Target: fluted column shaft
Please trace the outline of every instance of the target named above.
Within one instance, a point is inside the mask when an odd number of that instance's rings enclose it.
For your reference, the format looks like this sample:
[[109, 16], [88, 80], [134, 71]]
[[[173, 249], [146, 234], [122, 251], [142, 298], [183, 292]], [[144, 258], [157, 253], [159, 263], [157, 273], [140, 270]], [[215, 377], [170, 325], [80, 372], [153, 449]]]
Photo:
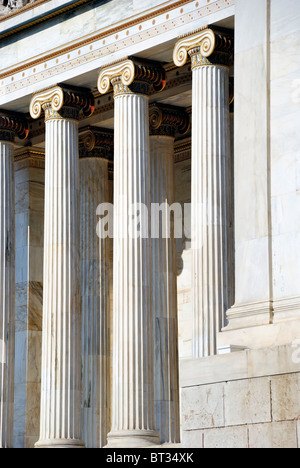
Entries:
[[192, 267], [193, 315], [194, 319], [193, 336], [193, 357], [198, 358], [215, 354], [217, 350], [216, 338], [218, 333], [224, 325], [225, 315], [228, 305], [228, 247], [229, 225], [229, 158], [230, 154], [229, 125], [229, 71], [226, 67], [210, 64], [193, 67], [193, 74], [192, 175]]
[[15, 252], [14, 248], [15, 244], [14, 221], [14, 181], [13, 158], [13, 143], [6, 141], [0, 141], [0, 448], [11, 448], [13, 440], [13, 413], [14, 391], [14, 354], [15, 304]]
[[14, 394], [15, 340], [15, 198], [14, 175], [14, 140], [16, 135], [21, 139], [28, 137], [28, 122], [22, 114], [0, 110], [0, 117], [0, 448], [12, 448], [13, 440], [13, 416]]
[[192, 226], [192, 285], [193, 307], [193, 357], [198, 358], [213, 355], [217, 352], [217, 335], [224, 324], [230, 295], [229, 274], [230, 199], [229, 176], [230, 153], [229, 118], [229, 68], [234, 40], [232, 31], [213, 26], [201, 29], [191, 35], [182, 37], [176, 44], [173, 57], [176, 65], [183, 66], [190, 54], [192, 65], [193, 76], [192, 107], [192, 207], [191, 212]]
[[80, 214], [81, 274], [82, 318], [82, 436], [88, 448], [100, 448], [105, 446], [107, 441], [109, 414], [109, 323], [110, 304], [109, 295], [108, 239], [97, 236], [96, 228], [97, 220], [96, 213], [99, 204], [108, 202], [109, 195], [108, 184], [108, 160], [100, 157], [85, 157], [80, 159]]
[[46, 148], [45, 193], [44, 284], [43, 313], [42, 379], [41, 400], [41, 422], [39, 447], [78, 447], [84, 445], [80, 440], [80, 391], [81, 359], [80, 336], [81, 323], [80, 302], [79, 218], [79, 165], [78, 142], [78, 124], [75, 120], [59, 118], [46, 119]]
[[101, 94], [106, 94], [112, 85], [114, 87], [115, 107], [115, 121], [114, 130], [115, 138], [114, 165], [115, 169], [114, 188], [114, 236], [113, 309], [114, 313], [113, 334], [113, 387], [112, 430], [108, 437], [109, 447], [130, 447], [149, 446], [159, 443], [159, 434], [155, 431], [154, 418], [154, 407], [153, 316], [151, 294], [152, 281], [151, 268], [151, 242], [149, 229], [150, 189], [149, 105], [148, 96], [153, 89], [157, 92], [163, 89], [166, 82], [165, 71], [159, 63], [131, 57], [101, 70], [98, 80], [98, 89]]
[[45, 182], [44, 243], [44, 281], [41, 392], [40, 441], [36, 444], [36, 448], [82, 448], [85, 444], [80, 440], [81, 428], [81, 313], [80, 268], [79, 165], [78, 123], [80, 109], [87, 116], [93, 112], [93, 97], [88, 90], [60, 85], [37, 94], [31, 99], [30, 112], [32, 118], [39, 118], [44, 110], [46, 123]]
[[[140, 230], [142, 234], [138, 234], [138, 216], [131, 216], [130, 211], [132, 207], [137, 215], [141, 204], [150, 209], [150, 172], [148, 96], [131, 93], [115, 95], [115, 142], [114, 219], [114, 327], [113, 347], [114, 351], [113, 374], [113, 416], [112, 431], [108, 438], [111, 446], [118, 446], [118, 439], [121, 446], [143, 446], [158, 442], [158, 436], [154, 429], [153, 384], [153, 322], [151, 302], [151, 241], [149, 235], [148, 214], [140, 216]], [[132, 226], [127, 225], [132, 219]]]
[[[176, 246], [174, 234], [174, 217], [166, 212], [165, 221], [165, 228], [171, 235], [165, 238], [161, 234], [158, 239], [152, 239], [152, 274], [153, 278], [152, 289], [154, 321], [154, 364], [155, 386], [155, 427], [160, 430], [161, 443], [178, 443], [180, 439], [179, 388], [178, 363], [178, 328], [177, 305]], [[159, 205], [166, 203], [171, 207], [175, 200], [174, 189], [174, 137], [161, 135], [150, 135], [151, 161], [150, 165], [151, 173], [151, 202]]]

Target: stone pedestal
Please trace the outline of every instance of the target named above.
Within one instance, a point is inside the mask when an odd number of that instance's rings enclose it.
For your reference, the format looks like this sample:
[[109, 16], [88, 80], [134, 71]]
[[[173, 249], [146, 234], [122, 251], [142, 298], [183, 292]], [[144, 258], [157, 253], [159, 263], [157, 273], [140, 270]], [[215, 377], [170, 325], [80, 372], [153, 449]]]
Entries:
[[15, 337], [15, 218], [14, 169], [14, 139], [16, 134], [20, 137], [27, 137], [27, 123], [22, 117], [15, 115], [7, 114], [1, 111], [0, 114], [0, 448], [12, 448], [13, 438], [13, 415], [14, 393], [14, 365], [15, 361], [14, 357]]
[[80, 145], [80, 228], [81, 278], [82, 342], [82, 436], [87, 448], [101, 448], [106, 445], [109, 428], [109, 417], [110, 401], [109, 382], [110, 378], [109, 365], [110, 298], [109, 291], [109, 263], [108, 238], [101, 237], [97, 230], [98, 212], [97, 208], [101, 204], [109, 203], [108, 165], [113, 156], [113, 133], [106, 130], [101, 130], [97, 128], [91, 128], [81, 133], [82, 145]]
[[46, 119], [46, 157], [45, 180], [45, 228], [44, 251], [44, 279], [42, 371], [41, 410], [40, 441], [35, 446], [41, 448], [80, 448], [85, 446], [81, 439], [80, 410], [81, 388], [81, 341], [80, 337], [81, 323], [80, 295], [79, 190], [78, 118], [80, 106], [87, 114], [91, 103], [91, 96], [80, 90], [57, 87], [34, 96], [29, 109], [33, 118], [38, 118], [44, 108]]
[[181, 66], [186, 62], [188, 54], [191, 55], [193, 75], [192, 168], [192, 208], [191, 212], [192, 228], [193, 281], [192, 286], [194, 323], [193, 328], [193, 357], [198, 358], [217, 354], [217, 335], [225, 323], [225, 317], [229, 299], [229, 250], [230, 220], [229, 211], [230, 201], [229, 178], [230, 145], [229, 124], [229, 62], [233, 39], [231, 33], [214, 29], [206, 29], [182, 39], [177, 44], [174, 51], [175, 65]]
[[114, 189], [114, 303], [113, 344], [114, 357], [113, 366], [113, 413], [112, 430], [108, 437], [109, 447], [147, 447], [159, 443], [159, 434], [155, 431], [154, 418], [154, 388], [153, 379], [154, 373], [153, 350], [153, 319], [151, 293], [151, 241], [149, 236], [150, 176], [149, 127], [148, 95], [151, 86], [160, 87], [164, 72], [157, 64], [151, 67], [149, 63], [141, 65], [138, 61], [128, 60], [101, 71], [98, 83], [99, 92], [105, 94], [113, 83], [115, 95], [115, 147], [114, 166], [115, 170]]

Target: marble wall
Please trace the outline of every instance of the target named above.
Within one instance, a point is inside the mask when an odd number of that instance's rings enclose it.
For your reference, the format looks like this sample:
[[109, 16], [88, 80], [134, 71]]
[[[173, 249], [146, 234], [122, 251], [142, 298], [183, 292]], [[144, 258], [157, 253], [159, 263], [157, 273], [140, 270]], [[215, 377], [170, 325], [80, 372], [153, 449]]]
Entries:
[[[251, 304], [251, 309], [247, 316], [247, 325], [269, 323], [270, 319], [271, 284], [270, 239], [271, 232], [269, 212], [270, 208], [269, 192], [270, 188], [269, 155], [269, 39], [268, 35], [269, 5], [269, 0], [238, 0], [236, 6], [235, 29], [235, 149], [235, 168], [234, 173], [235, 195], [235, 210], [236, 302], [235, 308], [231, 313], [230, 328], [241, 327], [239, 316], [247, 305]], [[245, 320], [243, 316], [242, 321], [244, 326]]]
[[284, 4], [279, 0], [237, 0], [235, 20], [235, 165], [234, 175], [235, 191], [235, 248], [236, 270], [236, 303], [228, 312], [229, 325], [219, 337], [219, 344], [231, 344], [257, 347], [268, 346], [273, 343], [290, 343], [295, 337], [295, 330], [299, 330], [300, 304], [300, 290], [298, 278], [300, 273], [300, 259], [298, 246], [300, 238], [299, 183], [299, 157], [300, 86], [299, 82], [300, 6], [298, 0], [290, 0]]
[[[178, 314], [179, 342], [179, 358], [186, 358], [192, 356], [192, 326], [193, 322], [192, 307], [192, 258], [190, 246], [190, 241], [184, 235], [182, 239], [177, 239], [177, 270]], [[182, 151], [179, 149], [175, 149], [177, 162], [175, 164], [175, 201], [182, 204], [183, 208], [185, 203], [191, 203], [191, 147]]]
[[[42, 53], [46, 53], [53, 48], [53, 37], [55, 37], [55, 47], [64, 46], [71, 41], [84, 37], [88, 34], [97, 31], [99, 28], [104, 29], [116, 23], [148, 9], [159, 5], [164, 2], [161, 0], [145, 0], [141, 1], [133, 0], [122, 0], [121, 4], [119, 0], [104, 0], [98, 1], [95, 9], [95, 2], [89, 2], [75, 13], [67, 13], [61, 17], [52, 21], [47, 28], [40, 27], [36, 29], [33, 35], [26, 33], [20, 35], [18, 42], [7, 40], [3, 41], [3, 47], [1, 59], [5, 59], [5, 67], [12, 66], [19, 62], [22, 62], [32, 56], [32, 45], [35, 44], [34, 50], [35, 54]], [[61, 5], [61, 1], [51, 0], [51, 8], [54, 8], [56, 3]], [[39, 40], [34, 40], [36, 35]]]
[[272, 253], [273, 273], [274, 321], [276, 322], [300, 316], [300, 252], [299, 248], [300, 240], [300, 134], [299, 130], [300, 114], [300, 2], [296, 0], [285, 0], [283, 9], [281, 0], [272, 0], [270, 16], [270, 51], [271, 55], [270, 76], [270, 87], [271, 103], [270, 108], [271, 130], [271, 191], [272, 213]]
[[299, 410], [300, 367], [299, 360], [295, 358], [295, 351], [292, 345], [254, 351], [242, 352], [198, 360], [185, 360], [181, 365], [182, 409], [182, 446], [190, 448], [300, 448], [299, 429]]
[[15, 180], [16, 206], [15, 210], [16, 228], [16, 338], [15, 363], [14, 447], [31, 448], [39, 437], [40, 396], [41, 354], [42, 322], [43, 257], [44, 223], [44, 157], [40, 151], [26, 150], [22, 153], [17, 155], [15, 165]]

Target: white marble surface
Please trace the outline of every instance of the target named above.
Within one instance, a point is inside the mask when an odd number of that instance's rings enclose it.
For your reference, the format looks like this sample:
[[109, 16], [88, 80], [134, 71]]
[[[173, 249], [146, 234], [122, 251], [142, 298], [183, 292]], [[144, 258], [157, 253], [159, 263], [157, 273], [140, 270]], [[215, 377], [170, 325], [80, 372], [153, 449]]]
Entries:
[[229, 74], [227, 68], [219, 66], [200, 66], [193, 69], [192, 174], [192, 227], [192, 290], [193, 312], [193, 357], [203, 357], [215, 354], [217, 350], [216, 336], [225, 324], [225, 313], [229, 306], [229, 253], [228, 249], [229, 229], [229, 207], [230, 201], [229, 178], [230, 145], [229, 110]]
[[46, 121], [45, 213], [44, 266], [43, 327], [40, 439], [36, 447], [84, 447], [83, 443], [80, 439], [81, 434], [80, 415], [81, 385], [81, 338], [80, 277], [79, 208], [79, 165], [78, 142], [78, 122], [74, 120], [60, 119], [54, 119]]
[[0, 247], [0, 339], [4, 346], [3, 353], [3, 362], [0, 363], [0, 448], [12, 448], [13, 444], [13, 408], [14, 386], [14, 357], [15, 335], [15, 233], [14, 210], [14, 181], [13, 158], [13, 144], [9, 142], [0, 141]]
[[[166, 239], [152, 239], [152, 289], [154, 320], [154, 375], [155, 387], [154, 391], [155, 411], [155, 426], [160, 432], [160, 443], [180, 443], [179, 391], [178, 360], [178, 323], [177, 302], [176, 245], [174, 234], [174, 221], [167, 220], [167, 228], [170, 232], [170, 237]], [[174, 182], [174, 138], [166, 136], [150, 135], [151, 203], [166, 203], [171, 207], [175, 201]]]
[[[24, 76], [19, 72], [0, 81], [0, 105], [4, 105], [17, 99], [22, 101], [12, 105], [19, 111], [21, 105], [26, 107], [26, 101], [31, 94], [52, 86], [56, 83], [71, 80], [74, 85], [93, 87], [96, 81], [99, 68], [130, 55], [141, 54], [146, 57], [154, 55], [148, 49], [156, 48], [160, 51], [155, 53], [156, 59], [168, 62], [172, 61], [172, 48], [169, 44], [182, 34], [187, 34], [200, 27], [233, 17], [235, 8], [235, 0], [220, 0], [211, 2], [208, 8], [206, 0], [192, 1], [182, 6], [178, 6], [173, 0], [163, 3], [164, 10], [160, 10], [160, 2], [155, 4], [153, 17], [152, 13], [153, 3], [140, 3], [137, 10], [133, 8], [131, 0], [126, 0], [126, 6], [120, 8], [120, 3], [115, 0], [98, 7], [93, 11], [88, 5], [85, 10], [80, 16], [74, 15], [67, 17], [66, 21], [56, 20], [46, 29], [42, 27], [38, 30], [29, 35], [24, 32], [17, 43], [13, 45], [8, 41], [1, 49], [0, 68], [13, 67], [21, 62], [29, 62], [40, 56], [41, 61], [39, 65], [27, 68]], [[94, 37], [97, 33], [101, 33], [100, 40], [97, 36], [91, 44], [81, 45], [70, 51], [63, 48], [90, 36]], [[55, 45], [55, 55], [45, 63], [43, 57], [47, 56], [53, 48], [52, 36], [56, 38]], [[124, 24], [124, 28], [118, 35], [112, 27]], [[126, 25], [131, 18], [136, 18], [137, 23], [131, 26]], [[63, 52], [56, 57], [56, 51], [61, 48]], [[36, 46], [33, 54], [32, 49], [33, 41]], [[155, 17], [155, 7], [159, 11]], [[137, 22], [141, 16], [141, 25]]]
[[[300, 6], [298, 1], [288, 0], [283, 10], [280, 1], [276, 0], [271, 4], [270, 30], [271, 40], [270, 47], [271, 57], [270, 80], [271, 104], [270, 110], [271, 118], [271, 170], [272, 182], [271, 189], [273, 232], [272, 246], [273, 260], [273, 283], [274, 301], [283, 301], [300, 295], [300, 289], [297, 279], [300, 273], [300, 259], [298, 246], [300, 237], [299, 182], [300, 140], [299, 132], [300, 112], [299, 101], [297, 97], [297, 86], [299, 90], [300, 56], [299, 50], [300, 44]], [[275, 322], [284, 320], [284, 318], [299, 317], [299, 307], [296, 301], [294, 307], [291, 305], [288, 311], [276, 306], [274, 318]], [[285, 52], [280, 55], [279, 48]]]
[[80, 159], [80, 230], [81, 280], [82, 340], [82, 436], [87, 448], [103, 448], [107, 443], [107, 436], [109, 429], [110, 394], [109, 389], [110, 378], [109, 369], [109, 359], [110, 355], [109, 342], [109, 317], [110, 309], [108, 240], [98, 238], [96, 228], [98, 219], [96, 215], [98, 204], [109, 202], [108, 169], [108, 160], [94, 157]]
[[191, 360], [183, 361], [181, 365], [181, 379], [182, 395], [183, 447], [227, 448], [296, 448], [299, 443], [297, 436], [297, 421], [299, 413], [299, 378], [300, 364], [292, 361], [295, 350], [292, 345], [287, 345], [206, 358], [201, 360]]
[[39, 415], [40, 385], [40, 377], [41, 371], [39, 363], [41, 354], [42, 306], [43, 272], [44, 217], [44, 169], [31, 158], [31, 154], [29, 149], [26, 159], [15, 163], [15, 179], [16, 261], [16, 344], [15, 357], [16, 361], [15, 372], [15, 393], [14, 447], [33, 447], [39, 436], [39, 417], [31, 421], [31, 417], [27, 413], [27, 408], [33, 408], [35, 404]]
[[[235, 169], [234, 173], [235, 207], [235, 302], [234, 311], [237, 306], [240, 312], [245, 306], [245, 327], [255, 325], [257, 312], [260, 308], [255, 309], [255, 304], [263, 303], [267, 311], [264, 318], [265, 324], [271, 321], [272, 299], [271, 243], [270, 239], [271, 233], [270, 203], [269, 140], [269, 120], [268, 45], [267, 26], [269, 21], [268, 16], [269, 11], [266, 0], [249, 2], [245, 0], [237, 0], [236, 5], [235, 28], [235, 90], [234, 141]], [[229, 328], [243, 328], [243, 316], [236, 321], [229, 310]], [[251, 313], [249, 304], [253, 304], [253, 316], [249, 322]], [[262, 322], [262, 316], [258, 315], [257, 324]]]
[[[191, 292], [192, 284], [192, 252], [189, 245], [186, 245], [186, 236], [181, 239], [177, 239], [177, 289], [178, 315], [178, 324], [179, 354], [180, 358], [192, 358], [192, 331], [193, 327], [192, 306], [192, 296]], [[191, 153], [189, 150], [189, 159], [175, 163], [175, 200], [183, 205], [191, 202]], [[190, 219], [186, 231], [191, 232]], [[190, 243], [190, 239], [187, 241]]]
[[[148, 97], [141, 95], [125, 93], [115, 96], [115, 150], [114, 168], [115, 172], [114, 185], [114, 272], [113, 299], [114, 316], [113, 329], [113, 391], [112, 414], [112, 430], [108, 437], [108, 447], [129, 447], [148, 446], [159, 443], [159, 436], [154, 426], [153, 341], [153, 318], [151, 294], [151, 237], [140, 239], [136, 233], [138, 223], [134, 222], [134, 236], [129, 234], [128, 225], [129, 208], [135, 204], [142, 203], [150, 208], [150, 161]], [[142, 219], [140, 229], [149, 229]]]

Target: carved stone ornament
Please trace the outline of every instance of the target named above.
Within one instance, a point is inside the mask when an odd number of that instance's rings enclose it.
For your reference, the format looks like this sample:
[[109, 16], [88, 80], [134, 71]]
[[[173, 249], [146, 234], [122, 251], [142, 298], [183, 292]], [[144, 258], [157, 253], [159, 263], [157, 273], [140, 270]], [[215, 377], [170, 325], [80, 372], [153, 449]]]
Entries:
[[150, 135], [161, 135], [175, 137], [176, 132], [178, 132], [182, 135], [187, 134], [190, 129], [190, 117], [184, 108], [161, 104], [154, 103], [150, 107], [149, 111], [150, 129]]
[[204, 28], [190, 35], [180, 38], [175, 47], [173, 55], [173, 60], [176, 66], [181, 67], [185, 65], [190, 55], [192, 59], [192, 67], [211, 64], [229, 66], [230, 60], [233, 53], [234, 38], [233, 31], [212, 26]]
[[0, 140], [13, 142], [16, 135], [20, 139], [27, 139], [29, 132], [29, 127], [27, 119], [21, 114], [17, 113], [0, 110]]
[[30, 105], [30, 114], [32, 118], [37, 119], [41, 116], [43, 110], [44, 110], [46, 119], [57, 118], [73, 119], [78, 120], [80, 110], [87, 117], [91, 116], [94, 111], [94, 97], [88, 89], [62, 85], [58, 85], [54, 87], [41, 92], [33, 96]]
[[111, 88], [113, 85], [115, 94], [116, 95], [127, 93], [149, 94], [152, 88], [155, 92], [159, 92], [163, 90], [166, 84], [166, 74], [164, 69], [161, 64], [157, 62], [153, 62], [132, 57], [129, 57], [121, 62], [110, 65], [101, 70], [98, 80], [98, 89], [101, 94], [106, 94]]
[[79, 148], [80, 152], [80, 158], [86, 158], [97, 157], [104, 158], [109, 160], [113, 160], [114, 134], [113, 130], [106, 129], [102, 129], [97, 127], [88, 127], [81, 130], [80, 135], [80, 144]]

